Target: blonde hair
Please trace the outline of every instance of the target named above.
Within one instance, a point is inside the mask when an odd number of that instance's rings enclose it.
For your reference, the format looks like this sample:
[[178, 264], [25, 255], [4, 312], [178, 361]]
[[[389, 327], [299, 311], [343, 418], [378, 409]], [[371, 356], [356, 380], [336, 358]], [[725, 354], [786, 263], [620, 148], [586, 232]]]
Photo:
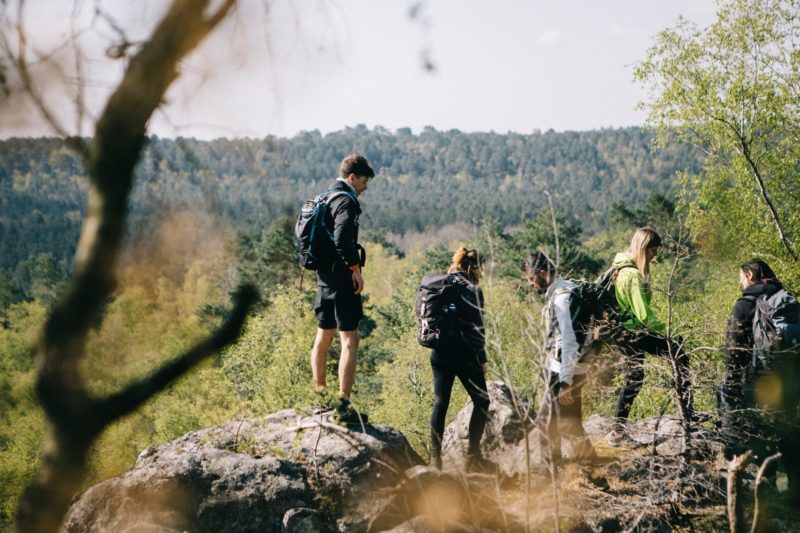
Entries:
[[646, 281], [649, 277], [649, 261], [647, 260], [646, 251], [647, 249], [661, 246], [661, 239], [657, 232], [650, 228], [638, 228], [634, 234], [631, 240], [629, 251], [633, 261], [637, 268], [642, 274]]
[[454, 254], [450, 265], [447, 272], [449, 274], [460, 272], [465, 274], [471, 283], [478, 283], [478, 277], [474, 273], [481, 268], [484, 262], [483, 257], [477, 249], [471, 249], [461, 246]]

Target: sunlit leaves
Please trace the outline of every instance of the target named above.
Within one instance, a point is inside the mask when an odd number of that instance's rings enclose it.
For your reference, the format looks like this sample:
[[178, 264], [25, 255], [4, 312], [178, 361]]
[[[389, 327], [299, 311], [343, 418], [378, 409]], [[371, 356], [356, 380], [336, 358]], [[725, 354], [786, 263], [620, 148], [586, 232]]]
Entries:
[[657, 138], [662, 147], [676, 140], [698, 145], [709, 154], [702, 174], [684, 179], [684, 183], [690, 193], [683, 198], [690, 211], [689, 223], [698, 240], [719, 257], [735, 256], [742, 260], [755, 256], [765, 257], [787, 281], [796, 285], [800, 279], [793, 264], [794, 242], [800, 235], [797, 207], [800, 203], [797, 176], [800, 145], [797, 141], [800, 130], [800, 71], [798, 64], [800, 25], [800, 3], [796, 0], [728, 0], [720, 3], [716, 22], [707, 28], [699, 28], [685, 19], [659, 34], [644, 60], [635, 69], [635, 77], [649, 89], [649, 96], [643, 107], [649, 112], [649, 123], [658, 133]]

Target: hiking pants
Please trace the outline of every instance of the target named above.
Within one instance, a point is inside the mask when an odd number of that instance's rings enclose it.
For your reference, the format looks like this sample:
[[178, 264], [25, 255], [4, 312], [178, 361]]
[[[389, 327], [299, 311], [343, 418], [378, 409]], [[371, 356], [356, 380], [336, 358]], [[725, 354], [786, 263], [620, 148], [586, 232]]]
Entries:
[[662, 335], [646, 331], [625, 331], [618, 344], [623, 353], [625, 368], [625, 375], [624, 384], [619, 394], [614, 416], [619, 420], [627, 419], [634, 400], [642, 388], [644, 376], [644, 354], [648, 353], [660, 356], [668, 360], [672, 357], [676, 357], [677, 367], [677, 379], [680, 386], [681, 394], [679, 400], [686, 409], [688, 415], [693, 416], [693, 404], [688, 356], [679, 344], [673, 340]]
[[559, 374], [551, 371], [547, 371], [548, 386], [546, 392], [543, 396], [538, 417], [540, 433], [540, 442], [544, 459], [549, 460], [550, 455], [546, 452], [550, 446], [553, 460], [558, 461], [562, 458], [561, 449], [561, 440], [562, 436], [574, 439], [577, 458], [580, 459], [583, 454], [587, 453], [591, 446], [581, 422], [582, 418], [582, 388], [586, 381], [586, 374], [576, 374], [573, 379], [572, 390], [573, 403], [566, 405], [559, 404], [558, 397], [561, 386]]
[[454, 354], [450, 353], [442, 354], [433, 351], [430, 358], [433, 374], [434, 396], [434, 403], [431, 418], [431, 457], [441, 457], [442, 441], [448, 407], [455, 378], [458, 377], [470, 396], [473, 404], [473, 408], [469, 424], [469, 443], [468, 454], [473, 455], [480, 455], [480, 442], [488, 417], [489, 401], [485, 377], [477, 359], [473, 361], [459, 361], [460, 354]]

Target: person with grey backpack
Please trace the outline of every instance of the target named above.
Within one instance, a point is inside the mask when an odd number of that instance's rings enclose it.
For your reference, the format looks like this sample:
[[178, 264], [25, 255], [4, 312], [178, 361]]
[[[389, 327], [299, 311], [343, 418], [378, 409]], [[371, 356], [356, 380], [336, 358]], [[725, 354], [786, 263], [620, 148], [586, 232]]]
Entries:
[[724, 381], [717, 390], [717, 401], [720, 420], [720, 433], [725, 446], [725, 453], [729, 458], [750, 449], [761, 462], [777, 450], [781, 452], [789, 483], [790, 496], [795, 505], [800, 505], [800, 430], [797, 413], [800, 394], [800, 303], [783, 286], [767, 263], [761, 260], [750, 260], [741, 265], [739, 275], [743, 295], [736, 301], [729, 319], [725, 343], [726, 368]]

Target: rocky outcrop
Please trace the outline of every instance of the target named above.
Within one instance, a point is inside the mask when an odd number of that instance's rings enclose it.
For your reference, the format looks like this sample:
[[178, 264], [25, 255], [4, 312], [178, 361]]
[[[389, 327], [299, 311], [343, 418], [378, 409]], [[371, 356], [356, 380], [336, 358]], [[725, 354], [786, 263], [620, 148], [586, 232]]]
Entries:
[[[528, 399], [514, 395], [505, 383], [493, 381], [486, 383], [490, 400], [489, 418], [481, 443], [484, 456], [497, 464], [501, 474], [510, 477], [524, 475], [529, 469], [534, 473], [542, 473], [544, 463], [534, 407]], [[679, 419], [669, 416], [628, 423], [626, 430], [629, 440], [625, 443], [632, 448], [651, 448], [659, 455], [676, 455], [684, 452], [683, 432]], [[443, 462], [446, 469], [460, 470], [464, 467], [468, 442], [468, 427], [473, 405], [469, 400], [445, 431], [443, 439]], [[583, 421], [584, 429], [593, 440], [603, 442], [613, 423], [611, 418], [596, 414]], [[576, 455], [568, 438], [562, 441], [563, 456], [568, 461]]]
[[444, 472], [425, 466], [400, 432], [382, 425], [349, 429], [333, 424], [327, 415], [303, 416], [290, 409], [260, 419], [244, 419], [187, 434], [173, 442], [145, 449], [129, 472], [88, 489], [73, 504], [64, 527], [66, 531], [182, 532], [257, 531], [332, 533], [336, 532], [515, 531], [551, 529], [558, 520], [563, 530], [614, 531], [633, 529], [665, 531], [676, 525], [703, 524], [702, 529], [716, 530], [726, 525], [724, 514], [707, 510], [725, 508], [719, 451], [702, 432], [692, 435], [693, 442], [707, 442], [705, 453], [683, 453], [683, 433], [677, 419], [667, 416], [628, 424], [626, 447], [609, 448], [604, 440], [613, 420], [593, 414], [583, 423], [600, 456], [591, 464], [569, 464], [572, 451], [565, 440], [562, 450], [567, 461], [553, 469], [544, 467], [532, 405], [500, 382], [489, 382], [490, 418], [482, 442], [484, 455], [499, 466], [499, 474], [465, 472], [463, 467], [472, 405], [468, 402], [444, 432]]
[[404, 470], [423, 462], [400, 432], [385, 426], [371, 426], [350, 430], [331, 423], [327, 415], [302, 416], [290, 409], [259, 419], [245, 419], [190, 433], [172, 442], [144, 450], [131, 470], [121, 476], [104, 481], [84, 492], [73, 505], [65, 521], [64, 530], [72, 532], [129, 531], [282, 531], [366, 530], [373, 515], [392, 495], [387, 491], [404, 479]]

